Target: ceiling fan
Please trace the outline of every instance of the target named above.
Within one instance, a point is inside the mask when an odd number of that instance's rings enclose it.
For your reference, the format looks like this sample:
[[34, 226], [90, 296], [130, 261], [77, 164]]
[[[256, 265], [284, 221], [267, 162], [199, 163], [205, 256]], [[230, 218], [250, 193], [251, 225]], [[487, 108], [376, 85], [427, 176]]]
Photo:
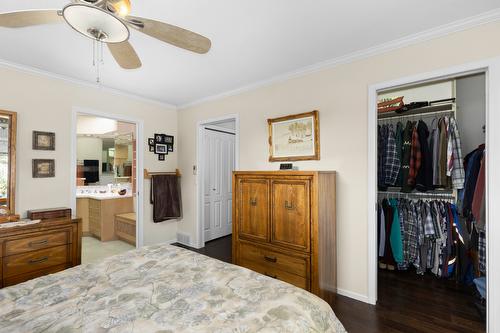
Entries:
[[60, 23], [65, 22], [75, 30], [83, 35], [96, 41], [106, 44], [117, 63], [124, 69], [135, 69], [141, 67], [141, 61], [129, 41], [131, 28], [162, 41], [187, 50], [201, 54], [207, 53], [211, 46], [211, 41], [205, 37], [185, 29], [159, 21], [129, 15], [131, 8], [130, 0], [73, 0], [60, 10], [30, 10], [4, 13], [0, 14], [0, 27], [17, 28], [45, 24]]

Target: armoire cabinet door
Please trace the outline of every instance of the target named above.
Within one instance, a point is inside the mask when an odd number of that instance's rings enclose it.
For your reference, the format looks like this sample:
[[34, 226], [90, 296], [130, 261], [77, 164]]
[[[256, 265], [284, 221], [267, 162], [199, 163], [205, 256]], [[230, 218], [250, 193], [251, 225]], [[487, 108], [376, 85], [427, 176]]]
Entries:
[[269, 198], [268, 181], [264, 179], [240, 179], [238, 186], [239, 194], [238, 233], [240, 238], [254, 240], [268, 241], [268, 235], [269, 225], [268, 221], [269, 217]]
[[272, 202], [271, 243], [301, 250], [309, 251], [310, 247], [310, 180], [277, 180], [272, 182]]

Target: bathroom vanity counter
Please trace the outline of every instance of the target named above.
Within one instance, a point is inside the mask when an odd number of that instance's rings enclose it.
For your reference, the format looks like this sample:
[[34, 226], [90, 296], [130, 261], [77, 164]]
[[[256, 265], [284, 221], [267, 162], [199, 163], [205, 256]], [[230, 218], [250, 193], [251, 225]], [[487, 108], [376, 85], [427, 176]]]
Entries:
[[82, 218], [82, 227], [84, 235], [91, 235], [103, 241], [108, 241], [117, 239], [115, 232], [115, 215], [134, 212], [133, 199], [131, 195], [126, 196], [99, 194], [87, 194], [84, 196], [77, 196], [77, 206], [76, 213], [78, 217]]

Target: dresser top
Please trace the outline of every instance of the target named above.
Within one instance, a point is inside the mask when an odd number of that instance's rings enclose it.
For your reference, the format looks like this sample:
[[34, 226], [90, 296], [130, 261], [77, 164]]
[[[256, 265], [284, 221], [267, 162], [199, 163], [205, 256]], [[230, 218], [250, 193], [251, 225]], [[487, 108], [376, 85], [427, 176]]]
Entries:
[[233, 171], [233, 174], [238, 175], [245, 175], [249, 174], [262, 175], [283, 175], [287, 176], [296, 175], [304, 175], [325, 174], [334, 174], [337, 172], [335, 171], [326, 171], [320, 170], [322, 171], [316, 170], [317, 171], [287, 170], [274, 170], [272, 171]]
[[43, 220], [38, 223], [18, 226], [10, 227], [6, 227], [0, 228], [0, 236], [2, 237], [8, 235], [23, 233], [46, 229], [50, 228], [59, 227], [66, 225], [70, 225], [73, 223], [80, 223], [82, 219], [76, 218], [77, 219], [63, 218], [55, 218], [53, 219], [49, 219]]

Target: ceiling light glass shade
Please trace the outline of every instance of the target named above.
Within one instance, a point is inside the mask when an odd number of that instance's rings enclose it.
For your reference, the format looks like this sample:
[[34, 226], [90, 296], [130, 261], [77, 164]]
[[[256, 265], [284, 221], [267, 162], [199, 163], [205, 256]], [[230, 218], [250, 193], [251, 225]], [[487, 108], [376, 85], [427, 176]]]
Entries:
[[118, 130], [118, 123], [116, 120], [91, 116], [87, 116], [79, 115], [77, 121], [77, 135], [102, 135], [112, 133]]
[[131, 10], [131, 4], [129, 0], [119, 0], [121, 1], [114, 2], [112, 5], [115, 10], [117, 14], [123, 17], [129, 15]]
[[100, 8], [84, 4], [71, 4], [63, 8], [63, 17], [72, 28], [84, 35], [90, 38], [108, 43], [118, 43], [128, 40], [130, 33], [128, 27], [118, 18], [112, 14]]

